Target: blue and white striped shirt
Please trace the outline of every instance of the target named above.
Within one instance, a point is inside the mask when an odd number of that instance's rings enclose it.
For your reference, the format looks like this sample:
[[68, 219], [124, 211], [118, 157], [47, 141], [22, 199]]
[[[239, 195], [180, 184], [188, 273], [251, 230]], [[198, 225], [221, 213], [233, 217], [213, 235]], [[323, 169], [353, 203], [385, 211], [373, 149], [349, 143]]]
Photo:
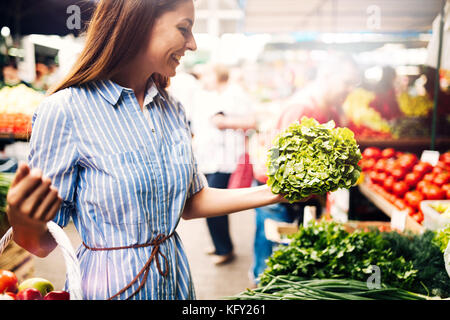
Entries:
[[[90, 247], [101, 248], [119, 247], [148, 243], [159, 234], [168, 235], [174, 231], [180, 219], [186, 200], [205, 186], [204, 178], [197, 170], [197, 164], [191, 148], [191, 136], [183, 107], [171, 97], [165, 100], [153, 83], [146, 94], [144, 106], [149, 112], [147, 117], [142, 112], [133, 91], [108, 80], [104, 80], [62, 90], [46, 98], [37, 110], [33, 118], [33, 129], [30, 143], [29, 166], [41, 168], [45, 176], [50, 177], [64, 201], [54, 221], [63, 227], [72, 219], [84, 243]], [[81, 246], [77, 251], [82, 274], [82, 283], [85, 299], [107, 299], [131, 282], [145, 264], [151, 253], [152, 247], [137, 248], [109, 251], [93, 251]], [[131, 299], [196, 299], [187, 258], [179, 237], [176, 233], [159, 247], [169, 262], [168, 276], [164, 277], [158, 272], [155, 259], [151, 264], [146, 285]], [[141, 281], [137, 281], [131, 288], [117, 298], [126, 299], [136, 290]], [[164, 268], [164, 260], [160, 258], [161, 267]]]

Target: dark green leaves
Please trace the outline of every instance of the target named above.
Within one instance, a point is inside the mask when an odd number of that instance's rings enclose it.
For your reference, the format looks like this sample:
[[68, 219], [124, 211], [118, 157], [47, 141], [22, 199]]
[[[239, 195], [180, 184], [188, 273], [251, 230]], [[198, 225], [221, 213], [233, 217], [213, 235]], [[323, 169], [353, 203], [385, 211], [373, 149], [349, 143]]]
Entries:
[[340, 188], [349, 188], [354, 185], [359, 177], [361, 169], [357, 164], [362, 157], [352, 131], [346, 128], [335, 128], [334, 120], [324, 124], [319, 124], [315, 119], [303, 117], [301, 123], [295, 122], [286, 130], [274, 139], [273, 146], [269, 151], [267, 164], [268, 172], [268, 185], [271, 186], [272, 192], [284, 194], [286, 199], [292, 202], [305, 198], [313, 194], [323, 194], [329, 191], [334, 191]]
[[315, 223], [306, 227], [300, 227], [299, 231], [291, 237], [291, 243], [286, 246], [279, 246], [268, 260], [266, 269], [261, 277], [261, 283], [266, 284], [272, 276], [283, 275], [293, 275], [311, 279], [333, 278], [366, 281], [372, 273], [370, 266], [375, 265], [381, 269], [381, 282], [402, 288], [411, 286], [418, 272], [413, 266], [412, 262], [406, 260], [400, 255], [395, 254], [390, 248], [390, 244], [379, 233], [357, 231], [349, 234], [340, 224], [324, 221], [319, 223]]

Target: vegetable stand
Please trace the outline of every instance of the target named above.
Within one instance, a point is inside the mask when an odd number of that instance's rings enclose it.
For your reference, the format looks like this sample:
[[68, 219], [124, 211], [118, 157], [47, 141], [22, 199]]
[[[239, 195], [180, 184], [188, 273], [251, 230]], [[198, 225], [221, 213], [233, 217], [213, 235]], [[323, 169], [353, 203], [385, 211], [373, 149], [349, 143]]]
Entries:
[[[392, 219], [393, 215], [398, 214], [399, 209], [393, 205], [381, 196], [375, 192], [370, 187], [370, 182], [364, 182], [358, 186], [358, 187], [362, 194], [366, 196], [376, 206], [388, 216]], [[417, 233], [421, 233], [424, 229], [422, 225], [416, 222], [413, 218], [406, 214], [405, 220], [406, 218], [405, 225], [405, 229]]]

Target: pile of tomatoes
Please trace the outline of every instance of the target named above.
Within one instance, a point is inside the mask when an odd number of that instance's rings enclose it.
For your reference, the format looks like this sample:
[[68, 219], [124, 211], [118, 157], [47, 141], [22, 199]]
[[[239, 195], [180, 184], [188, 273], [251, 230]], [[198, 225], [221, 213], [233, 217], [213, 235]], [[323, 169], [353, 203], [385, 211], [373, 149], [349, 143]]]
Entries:
[[14, 113], [16, 114], [0, 113], [0, 133], [4, 133], [21, 135], [25, 135], [31, 133], [32, 125], [32, 120], [31, 116], [24, 114]]
[[392, 148], [381, 149], [374, 147], [370, 147], [363, 150], [362, 159], [359, 164], [369, 179], [370, 183], [370, 187], [400, 210], [406, 210], [410, 216], [419, 223], [423, 222], [424, 217], [420, 207], [421, 200], [437, 200], [450, 199], [450, 151], [440, 155], [438, 163], [434, 166], [426, 162], [420, 161], [415, 154], [399, 152]]

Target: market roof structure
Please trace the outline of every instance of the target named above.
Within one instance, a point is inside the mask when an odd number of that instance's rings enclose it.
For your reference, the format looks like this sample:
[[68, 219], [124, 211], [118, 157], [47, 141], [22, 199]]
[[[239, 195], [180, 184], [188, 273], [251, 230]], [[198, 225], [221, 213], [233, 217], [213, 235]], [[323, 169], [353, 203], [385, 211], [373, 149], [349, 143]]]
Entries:
[[285, 33], [310, 31], [317, 32], [336, 32], [340, 33], [351, 32], [375, 32], [379, 33], [404, 32], [425, 32], [431, 30], [433, 20], [438, 15], [445, 0], [357, 0], [311, 0], [307, 1], [291, 0], [245, 0], [245, 22], [244, 31], [248, 33]]

